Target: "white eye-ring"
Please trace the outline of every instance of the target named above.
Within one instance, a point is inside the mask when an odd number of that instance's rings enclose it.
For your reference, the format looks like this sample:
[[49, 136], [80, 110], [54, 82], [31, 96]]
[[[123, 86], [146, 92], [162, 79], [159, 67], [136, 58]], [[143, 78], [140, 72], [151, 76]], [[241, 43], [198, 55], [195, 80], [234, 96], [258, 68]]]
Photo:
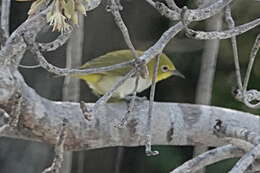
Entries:
[[163, 72], [168, 72], [169, 71], [169, 67], [167, 65], [163, 65], [162, 64], [161, 69]]

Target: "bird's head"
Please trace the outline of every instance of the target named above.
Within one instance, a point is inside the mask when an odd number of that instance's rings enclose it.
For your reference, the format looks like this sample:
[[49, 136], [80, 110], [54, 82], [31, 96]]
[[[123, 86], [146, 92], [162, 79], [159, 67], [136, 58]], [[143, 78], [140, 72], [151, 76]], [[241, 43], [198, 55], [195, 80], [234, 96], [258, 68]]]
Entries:
[[[160, 55], [160, 60], [159, 65], [157, 77], [156, 81], [160, 81], [169, 77], [173, 75], [179, 76], [180, 77], [185, 78], [185, 76], [176, 69], [172, 61], [171, 61], [167, 55], [163, 54]], [[148, 64], [149, 77], [152, 79], [153, 74], [154, 70], [154, 66], [156, 62], [156, 58], [153, 58]]]

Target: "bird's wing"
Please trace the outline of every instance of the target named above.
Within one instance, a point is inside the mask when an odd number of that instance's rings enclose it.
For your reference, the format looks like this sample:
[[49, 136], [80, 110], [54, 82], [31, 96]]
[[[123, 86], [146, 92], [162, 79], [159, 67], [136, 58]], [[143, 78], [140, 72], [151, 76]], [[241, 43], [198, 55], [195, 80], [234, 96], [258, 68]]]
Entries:
[[[104, 55], [91, 60], [80, 67], [80, 69], [93, 68], [95, 68], [109, 66], [125, 62], [134, 59], [130, 50], [117, 50], [119, 51], [114, 51], [106, 54]], [[107, 72], [102, 72], [103, 74], [116, 75], [120, 76], [124, 75], [131, 70], [131, 68], [130, 66], [122, 68], [118, 69], [117, 69]], [[137, 51], [138, 56], [142, 55], [142, 51]]]

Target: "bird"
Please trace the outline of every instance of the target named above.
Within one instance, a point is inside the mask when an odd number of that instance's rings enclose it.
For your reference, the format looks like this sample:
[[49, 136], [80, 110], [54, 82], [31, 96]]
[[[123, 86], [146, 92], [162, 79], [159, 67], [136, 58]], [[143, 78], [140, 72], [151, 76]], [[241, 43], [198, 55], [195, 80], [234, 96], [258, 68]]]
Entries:
[[[82, 79], [92, 90], [96, 95], [100, 96], [111, 90], [113, 86], [133, 68], [133, 66], [126, 66], [121, 68], [108, 71], [90, 74], [74, 75], [72, 76]], [[105, 54], [89, 61], [81, 66], [80, 69], [95, 68], [109, 66], [121, 63], [132, 60], [135, 58], [130, 50], [117, 50]], [[158, 72], [156, 79], [156, 82], [166, 79], [174, 75], [185, 78], [183, 74], [178, 71], [175, 67], [173, 63], [170, 59], [166, 54], [163, 53], [159, 55], [160, 57]], [[117, 99], [123, 99], [127, 96], [131, 95], [134, 92], [136, 76], [133, 76], [128, 79], [118, 88], [114, 92], [111, 97]], [[139, 80], [136, 92], [138, 93], [143, 91], [151, 86], [154, 69], [154, 66], [156, 62], [156, 58], [154, 58], [146, 64], [149, 74], [146, 78], [140, 77]], [[137, 56], [141, 56], [144, 52], [136, 49]]]

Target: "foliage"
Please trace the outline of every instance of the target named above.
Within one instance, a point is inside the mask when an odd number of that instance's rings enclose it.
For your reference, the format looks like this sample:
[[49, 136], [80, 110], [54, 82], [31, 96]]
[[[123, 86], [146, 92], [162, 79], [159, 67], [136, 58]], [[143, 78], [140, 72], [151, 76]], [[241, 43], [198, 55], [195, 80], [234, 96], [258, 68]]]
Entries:
[[[49, 24], [53, 26], [53, 31], [57, 30], [58, 31], [62, 32], [70, 29], [70, 28], [73, 24], [76, 25], [78, 24], [78, 15], [81, 14], [86, 15], [86, 10], [83, 4], [83, 1], [89, 1], [87, 0], [52, 0], [50, 3], [49, 0], [35, 0], [37, 1], [33, 2], [29, 11], [28, 14], [30, 16], [34, 15], [43, 5], [49, 5], [51, 9], [47, 15], [47, 20]], [[33, 1], [31, 0], [16, 0], [19, 1]]]

